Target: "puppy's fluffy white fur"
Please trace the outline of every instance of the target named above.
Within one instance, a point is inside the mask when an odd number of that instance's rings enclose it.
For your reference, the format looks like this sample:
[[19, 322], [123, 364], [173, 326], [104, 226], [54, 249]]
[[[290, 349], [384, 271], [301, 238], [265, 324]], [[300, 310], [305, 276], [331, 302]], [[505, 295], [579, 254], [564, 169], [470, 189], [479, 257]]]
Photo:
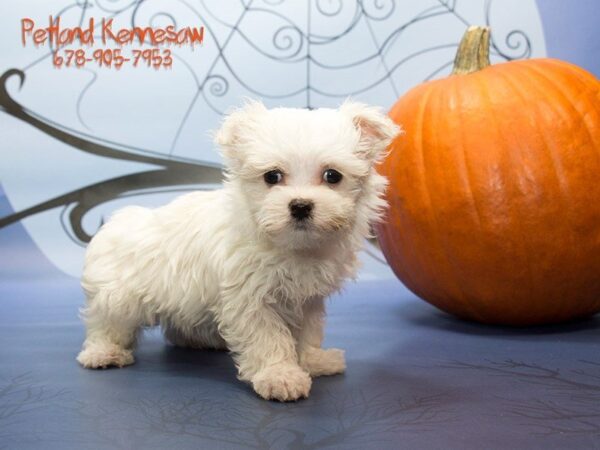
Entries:
[[[85, 368], [119, 367], [134, 363], [133, 350], [140, 328], [160, 324], [167, 339], [176, 345], [198, 348], [230, 349], [242, 380], [249, 382], [261, 397], [286, 401], [308, 396], [312, 377], [340, 373], [346, 369], [343, 350], [322, 348], [325, 297], [338, 290], [345, 279], [354, 276], [358, 266], [356, 254], [369, 232], [370, 223], [380, 218], [385, 205], [382, 195], [387, 181], [375, 171], [374, 164], [383, 157], [388, 145], [400, 129], [376, 108], [348, 101], [338, 109], [307, 110], [286, 108], [266, 109], [261, 102], [251, 102], [227, 116], [214, 138], [226, 162], [227, 176], [223, 190], [186, 194], [159, 208], [128, 207], [116, 212], [94, 237], [87, 250], [82, 284], [88, 300], [82, 314], [88, 331], [78, 360]], [[290, 215], [290, 202], [301, 199], [314, 205], [309, 217], [299, 222]], [[338, 184], [327, 183], [322, 176], [326, 169], [335, 169], [344, 176]], [[264, 173], [278, 169], [284, 176], [275, 186], [265, 183]]]

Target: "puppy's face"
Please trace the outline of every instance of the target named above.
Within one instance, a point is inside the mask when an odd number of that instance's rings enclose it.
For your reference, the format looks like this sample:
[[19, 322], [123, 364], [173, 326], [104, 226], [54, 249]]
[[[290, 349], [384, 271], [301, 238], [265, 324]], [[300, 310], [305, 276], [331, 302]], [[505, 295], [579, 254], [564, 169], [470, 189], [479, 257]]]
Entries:
[[387, 146], [399, 131], [398, 127], [388, 118], [376, 109], [357, 103], [347, 102], [337, 110], [329, 109], [308, 110], [285, 108], [268, 110], [260, 103], [251, 103], [229, 115], [216, 135], [216, 141], [222, 148], [230, 180], [236, 183], [259, 231], [279, 246], [295, 249], [308, 249], [321, 246], [337, 234], [349, 232], [360, 216], [373, 213], [378, 207], [367, 202], [378, 202], [386, 182], [373, 169], [374, 163], [382, 157]]

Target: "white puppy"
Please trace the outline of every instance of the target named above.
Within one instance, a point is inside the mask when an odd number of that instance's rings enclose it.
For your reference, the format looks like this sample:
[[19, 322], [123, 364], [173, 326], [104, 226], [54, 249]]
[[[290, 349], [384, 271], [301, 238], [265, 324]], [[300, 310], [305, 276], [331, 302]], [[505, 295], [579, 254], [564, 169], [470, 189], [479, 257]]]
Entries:
[[242, 381], [248, 381], [262, 398], [286, 401], [308, 396], [312, 377], [340, 373], [346, 369], [343, 350], [322, 348], [325, 297], [339, 289], [346, 278], [356, 275], [357, 253], [369, 233], [370, 223], [380, 218], [384, 208], [385, 178], [377, 174], [373, 165], [384, 156], [389, 143], [399, 132], [399, 127], [376, 108], [348, 101], [338, 109], [311, 110], [284, 108], [268, 110], [259, 102], [251, 102], [227, 116], [214, 139], [222, 150], [228, 175], [223, 190], [187, 194], [160, 208], [127, 207], [115, 213], [91, 241], [87, 250], [82, 284], [88, 300], [83, 315], [88, 331], [78, 361], [86, 368], [119, 367], [134, 363], [132, 352], [140, 328], [160, 324], [167, 339], [177, 346], [231, 350]]

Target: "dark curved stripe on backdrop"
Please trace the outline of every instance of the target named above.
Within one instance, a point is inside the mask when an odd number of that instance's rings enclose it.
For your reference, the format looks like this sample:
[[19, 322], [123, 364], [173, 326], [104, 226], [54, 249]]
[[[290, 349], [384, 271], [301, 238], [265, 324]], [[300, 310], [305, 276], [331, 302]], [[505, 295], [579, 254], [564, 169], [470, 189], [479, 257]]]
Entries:
[[[0, 229], [27, 217], [58, 207], [74, 204], [69, 215], [69, 221], [74, 235], [83, 242], [89, 242], [91, 236], [83, 229], [82, 222], [85, 215], [93, 208], [132, 191], [171, 186], [217, 184], [223, 180], [222, 170], [219, 165], [207, 162], [162, 157], [160, 152], [155, 152], [108, 142], [103, 143], [95, 142], [93, 137], [75, 131], [60, 129], [58, 125], [44, 119], [35, 116], [11, 97], [6, 87], [8, 79], [13, 76], [19, 77], [21, 88], [25, 80], [25, 73], [18, 69], [9, 69], [0, 78], [0, 110], [26, 123], [52, 137], [80, 151], [113, 159], [151, 164], [162, 168], [130, 174], [88, 185], [42, 202], [4, 217], [0, 218]], [[118, 146], [138, 152], [134, 153], [119, 149]]]

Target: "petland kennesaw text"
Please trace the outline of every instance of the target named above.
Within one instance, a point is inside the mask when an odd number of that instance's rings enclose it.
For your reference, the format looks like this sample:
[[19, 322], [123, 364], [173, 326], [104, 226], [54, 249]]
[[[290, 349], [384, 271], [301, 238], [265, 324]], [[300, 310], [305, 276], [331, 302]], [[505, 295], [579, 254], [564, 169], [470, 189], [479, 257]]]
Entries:
[[[202, 44], [204, 36], [204, 27], [188, 27], [178, 30], [171, 24], [164, 28], [156, 27], [144, 27], [122, 28], [118, 30], [113, 30], [113, 19], [106, 19], [102, 18], [100, 30], [101, 43], [106, 44], [112, 41], [120, 45], [126, 45], [136, 42], [149, 44], [155, 46], [162, 44], [170, 44], [185, 45]], [[95, 41], [94, 31], [96, 27], [95, 18], [90, 18], [87, 27], [60, 28], [60, 17], [49, 17], [49, 26], [45, 28], [36, 28], [34, 20], [27, 18], [21, 19], [21, 31], [22, 41], [25, 46], [29, 38], [35, 45], [44, 45], [48, 40], [50, 44], [60, 46], [72, 44], [78, 42], [83, 45], [94, 45]]]

